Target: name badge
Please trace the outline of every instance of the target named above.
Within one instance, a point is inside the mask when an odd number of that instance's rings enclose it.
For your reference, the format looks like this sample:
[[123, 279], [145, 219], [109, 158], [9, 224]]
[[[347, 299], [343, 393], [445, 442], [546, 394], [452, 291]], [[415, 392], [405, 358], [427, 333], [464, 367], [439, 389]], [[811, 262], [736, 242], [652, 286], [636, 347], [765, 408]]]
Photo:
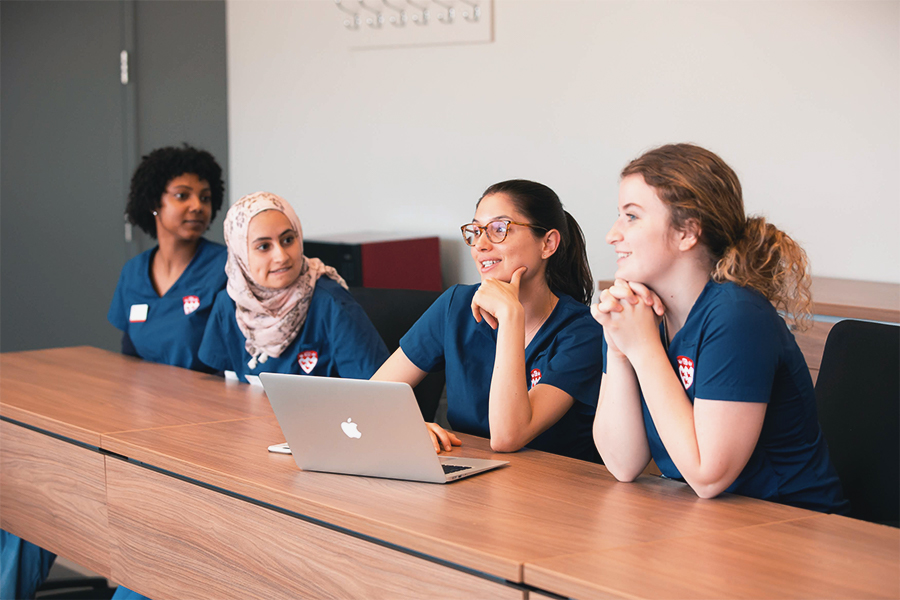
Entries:
[[135, 323], [140, 322], [145, 322], [147, 318], [149, 306], [148, 304], [135, 304], [130, 306], [130, 311], [129, 322]]
[[245, 374], [246, 381], [252, 385], [261, 388], [263, 388], [260, 378], [256, 375], [249, 374]]

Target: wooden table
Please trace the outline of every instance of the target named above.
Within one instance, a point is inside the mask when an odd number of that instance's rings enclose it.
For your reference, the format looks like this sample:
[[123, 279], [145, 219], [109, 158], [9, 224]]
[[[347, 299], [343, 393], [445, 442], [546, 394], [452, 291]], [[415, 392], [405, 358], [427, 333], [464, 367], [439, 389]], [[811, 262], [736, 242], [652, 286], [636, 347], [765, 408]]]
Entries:
[[[446, 486], [298, 471], [290, 456], [267, 453], [266, 446], [283, 439], [263, 393], [249, 386], [88, 348], [78, 348], [0, 355], [0, 519], [3, 527], [153, 598], [383, 597], [536, 598], [548, 593], [579, 597], [730, 596], [839, 597], [900, 597], [900, 531], [737, 496], [702, 501], [684, 484], [645, 476], [632, 484], [617, 483], [602, 466], [528, 450], [505, 456], [511, 466]], [[463, 435], [464, 445], [455, 455], [495, 457], [485, 440]]]

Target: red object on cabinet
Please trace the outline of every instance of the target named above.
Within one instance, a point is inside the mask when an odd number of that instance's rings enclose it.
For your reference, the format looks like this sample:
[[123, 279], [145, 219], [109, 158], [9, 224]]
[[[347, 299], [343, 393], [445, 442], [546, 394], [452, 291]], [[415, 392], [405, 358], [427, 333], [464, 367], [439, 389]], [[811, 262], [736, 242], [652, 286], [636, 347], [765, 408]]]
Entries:
[[401, 234], [367, 233], [338, 234], [304, 241], [304, 255], [311, 257], [319, 257], [325, 264], [335, 267], [351, 287], [385, 288], [436, 291], [443, 291], [440, 258], [440, 242], [438, 237], [405, 237]]

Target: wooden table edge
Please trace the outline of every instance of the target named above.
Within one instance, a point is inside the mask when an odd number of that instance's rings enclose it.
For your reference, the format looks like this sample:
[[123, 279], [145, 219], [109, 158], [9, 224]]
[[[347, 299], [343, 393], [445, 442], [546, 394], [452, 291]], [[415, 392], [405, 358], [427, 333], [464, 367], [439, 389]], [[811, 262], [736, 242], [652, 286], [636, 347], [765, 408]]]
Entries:
[[[600, 551], [571, 553], [544, 558], [538, 561], [526, 561], [523, 565], [523, 577], [525, 585], [563, 596], [576, 597], [588, 590], [625, 598], [641, 598], [593, 581], [585, 580], [573, 575], [556, 571], [551, 567], [541, 565], [546, 561], [555, 561], [569, 557], [585, 557], [596, 556], [599, 561], [607, 551], [626, 547], [630, 549], [642, 546], [682, 539], [698, 538], [706, 536], [711, 532], [697, 532], [689, 534], [610, 547]], [[857, 520], [844, 516], [810, 511], [811, 514], [775, 521], [740, 526], [716, 531], [716, 534], [727, 533], [769, 527], [780, 524], [802, 521], [843, 519]], [[890, 526], [860, 521], [869, 525], [896, 530]], [[560, 581], [569, 583], [564, 587], [559, 585]]]
[[[480, 576], [519, 585], [523, 584], [523, 562], [504, 558], [445, 539], [422, 534], [412, 529], [408, 529], [357, 514], [310, 499], [290, 494], [280, 489], [232, 475], [224, 471], [220, 472], [160, 453], [117, 438], [114, 433], [102, 435], [102, 448], [118, 458], [148, 469], [181, 479], [190, 483], [319, 525], [343, 531], [348, 534], [454, 568]], [[291, 498], [311, 509], [302, 513], [256, 497], [253, 492], [263, 488], [276, 497]], [[391, 540], [392, 534], [411, 538], [420, 543], [414, 545]], [[453, 558], [445, 558], [440, 555], [471, 555], [473, 559], [463, 561]], [[446, 553], [435, 552], [442, 549], [451, 550]], [[263, 419], [268, 417], [253, 417]]]
[[38, 413], [31, 412], [21, 408], [0, 402], [0, 418], [16, 425], [20, 426], [67, 441], [74, 442], [95, 448], [99, 448], [101, 443], [101, 433], [89, 430], [54, 419]]

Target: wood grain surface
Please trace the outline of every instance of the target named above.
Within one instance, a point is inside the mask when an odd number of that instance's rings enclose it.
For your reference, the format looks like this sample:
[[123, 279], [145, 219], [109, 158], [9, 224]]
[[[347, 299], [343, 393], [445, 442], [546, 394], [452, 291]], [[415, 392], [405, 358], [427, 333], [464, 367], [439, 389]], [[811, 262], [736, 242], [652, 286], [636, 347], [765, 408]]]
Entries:
[[896, 284], [822, 277], [813, 277], [812, 290], [814, 305], [814, 314], [877, 321], [900, 322], [900, 285]]
[[714, 500], [699, 499], [685, 484], [646, 475], [633, 484], [617, 483], [603, 466], [529, 450], [503, 455], [491, 453], [486, 440], [463, 435], [464, 447], [453, 450], [455, 455], [509, 459], [511, 466], [445, 485], [420, 483], [299, 471], [291, 456], [267, 453], [266, 446], [284, 440], [274, 418], [141, 431], [103, 436], [104, 448], [235, 492], [405, 547], [513, 581], [521, 581], [521, 563], [546, 557], [599, 550], [634, 543], [801, 517], [813, 513], [792, 507], [726, 495]]
[[0, 523], [4, 529], [55, 553], [61, 554], [102, 575], [109, 574], [109, 538], [106, 506], [105, 459], [102, 454], [0, 420]]
[[900, 530], [838, 516], [818, 515], [783, 522], [708, 533], [612, 549], [604, 552], [566, 556], [525, 565], [525, 579], [529, 584], [581, 599], [598, 598], [782, 598], [786, 599], [847, 598], [900, 598]]
[[112, 557], [113, 578], [130, 588], [157, 600], [192, 598], [228, 599], [315, 598], [341, 599], [470, 598], [525, 599], [523, 591], [316, 525], [112, 458], [108, 470], [110, 528], [113, 536]]
[[[98, 453], [6, 422], [0, 432], [0, 518], [3, 526], [98, 572], [112, 576], [158, 600], [180, 597], [397, 596], [396, 580], [418, 595], [445, 596], [448, 589], [470, 597], [523, 597], [520, 590], [317, 525], [258, 505], [265, 504], [406, 550], [513, 582], [523, 582], [554, 593], [588, 597], [791, 597], [897, 596], [899, 538], [895, 530], [738, 496], [701, 500], [683, 483], [645, 475], [632, 484], [617, 483], [603, 466], [529, 450], [503, 455], [492, 453], [487, 440], [464, 435], [454, 455], [510, 460], [510, 466], [445, 485], [441, 485], [299, 471], [291, 456], [268, 453], [266, 447], [284, 439], [264, 395], [248, 386], [185, 370], [147, 363], [88, 348], [0, 355], [2, 414], [130, 458], [221, 489], [211, 489]], [[276, 536], [290, 549], [290, 559], [271, 554]], [[362, 569], [360, 577], [341, 577], [345, 564]], [[218, 570], [222, 564], [235, 573], [234, 585]]]
[[102, 433], [272, 415], [265, 393], [251, 385], [225, 382], [223, 378], [200, 374], [186, 369], [153, 363], [89, 347], [79, 347], [0, 354], [0, 414], [97, 447]]
[[533, 590], [528, 592], [526, 596], [526, 600], [558, 600], [558, 596], [553, 596]]

